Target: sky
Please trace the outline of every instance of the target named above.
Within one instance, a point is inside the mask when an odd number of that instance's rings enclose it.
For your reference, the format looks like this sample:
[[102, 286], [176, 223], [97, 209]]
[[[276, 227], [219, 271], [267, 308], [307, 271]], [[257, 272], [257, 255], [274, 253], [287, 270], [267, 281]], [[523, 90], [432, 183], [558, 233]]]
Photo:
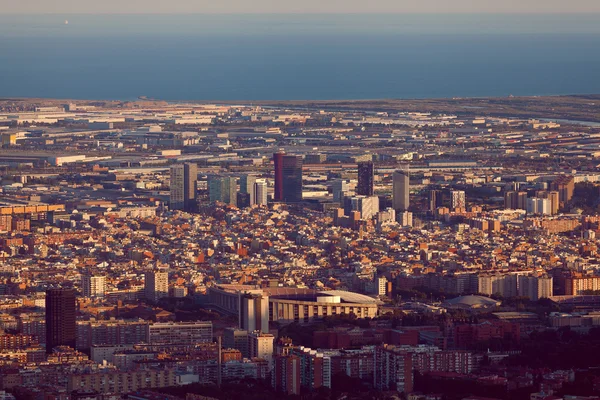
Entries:
[[411, 0], [172, 0], [168, 1], [162, 0], [0, 0], [0, 14], [26, 14], [49, 13], [57, 14], [98, 13], [116, 14], [121, 13], [289, 13], [600, 13], [600, 0], [425, 0], [421, 1]]

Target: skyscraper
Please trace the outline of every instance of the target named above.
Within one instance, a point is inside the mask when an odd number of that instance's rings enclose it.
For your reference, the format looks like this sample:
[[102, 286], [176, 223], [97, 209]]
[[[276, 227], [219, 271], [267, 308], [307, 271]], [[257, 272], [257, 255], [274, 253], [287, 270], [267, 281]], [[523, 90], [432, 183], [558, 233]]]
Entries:
[[46, 293], [46, 349], [47, 353], [51, 353], [54, 347], [63, 345], [76, 348], [76, 298], [74, 289], [60, 289], [49, 289]]
[[240, 177], [240, 188], [239, 193], [247, 193], [250, 195], [249, 204], [251, 206], [256, 204], [255, 193], [254, 194], [255, 186], [257, 179], [256, 175], [247, 174]]
[[274, 173], [275, 177], [274, 182], [274, 202], [280, 202], [284, 201], [283, 184], [283, 158], [285, 155], [285, 153], [281, 151], [273, 154], [274, 168]]
[[91, 297], [104, 296], [106, 284], [106, 278], [103, 276], [95, 276], [90, 274], [86, 274], [82, 276], [82, 282], [81, 286], [82, 292], [84, 297]]
[[197, 164], [193, 163], [185, 163], [183, 164], [176, 164], [171, 167], [170, 174], [170, 207], [174, 210], [183, 210], [190, 211], [195, 209], [196, 205], [197, 175]]
[[249, 332], [258, 331], [268, 333], [269, 331], [269, 297], [263, 294], [257, 293], [247, 293], [239, 293], [239, 328]]
[[[281, 170], [282, 180], [282, 194], [283, 196], [282, 201], [292, 203], [302, 202], [302, 187], [303, 183], [302, 178], [302, 173], [303, 161], [301, 156], [293, 155], [284, 155], [282, 158]], [[276, 179], [277, 177], [277, 170], [276, 172]]]
[[410, 190], [409, 177], [409, 172], [407, 167], [405, 170], [396, 170], [393, 174], [393, 208], [397, 211], [404, 211], [408, 210], [409, 206], [409, 194]]
[[221, 177], [215, 176], [210, 178], [209, 183], [209, 197], [211, 202], [217, 201], [233, 205], [237, 205], [237, 182], [235, 177]]
[[159, 272], [151, 271], [145, 273], [145, 296], [147, 300], [154, 302], [158, 301], [161, 298], [168, 296], [168, 272]]
[[256, 182], [254, 185], [254, 191], [253, 189], [255, 202], [254, 204], [258, 205], [262, 205], [266, 206], [268, 201], [267, 194], [267, 183], [263, 181], [261, 182]]
[[356, 189], [356, 194], [359, 195], [369, 196], [373, 196], [374, 192], [374, 166], [372, 161], [368, 161], [364, 162], [358, 162], [358, 183]]

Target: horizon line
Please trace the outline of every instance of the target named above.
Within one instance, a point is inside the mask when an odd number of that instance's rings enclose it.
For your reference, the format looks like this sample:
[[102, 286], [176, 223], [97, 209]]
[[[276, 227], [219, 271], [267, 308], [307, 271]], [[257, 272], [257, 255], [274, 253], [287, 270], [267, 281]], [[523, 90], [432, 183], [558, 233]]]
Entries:
[[375, 12], [351, 11], [342, 12], [330, 11], [310, 11], [262, 12], [250, 12], [246, 11], [238, 12], [226, 12], [216, 11], [212, 12], [188, 11], [175, 11], [171, 12], [153, 11], [117, 12], [79, 12], [67, 11], [61, 12], [57, 11], [45, 12], [26, 12], [0, 11], [0, 15], [22, 15], [26, 16], [55, 15], [156, 15], [351, 15], [355, 16], [364, 15], [495, 15], [499, 16], [504, 15], [550, 15], [554, 16], [567, 15], [596, 15], [600, 16], [600, 10], [596, 11], [570, 11], [566, 12], [558, 11], [546, 11], [542, 12], [530, 11], [501, 12], [489, 11], [479, 11], [475, 12], [467, 11], [463, 12], [459, 11], [438, 12], [416, 11], [379, 11]]

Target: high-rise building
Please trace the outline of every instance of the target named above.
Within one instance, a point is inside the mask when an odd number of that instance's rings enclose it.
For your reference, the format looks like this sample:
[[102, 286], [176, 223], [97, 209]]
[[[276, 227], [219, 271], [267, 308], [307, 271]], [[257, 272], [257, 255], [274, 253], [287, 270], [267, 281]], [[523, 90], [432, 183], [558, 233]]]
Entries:
[[237, 181], [235, 177], [222, 177], [214, 176], [209, 179], [209, 198], [212, 203], [216, 201], [224, 203], [233, 205], [237, 205]]
[[358, 181], [356, 189], [356, 194], [366, 196], [374, 196], [374, 165], [372, 161], [367, 161], [365, 162], [358, 162]]
[[265, 360], [269, 363], [269, 367], [273, 365], [274, 340], [274, 336], [271, 334], [256, 331], [248, 334], [248, 352], [250, 358], [261, 358]]
[[269, 298], [267, 295], [260, 293], [253, 293], [248, 292], [239, 294], [239, 328], [251, 332], [257, 331], [267, 333], [269, 332]]
[[443, 198], [442, 193], [440, 190], [430, 190], [429, 193], [428, 197], [429, 211], [434, 212], [437, 208], [442, 206], [443, 202]]
[[296, 347], [291, 350], [291, 355], [296, 356], [300, 358], [300, 384], [302, 388], [312, 391], [322, 387], [327, 387], [331, 388], [331, 358], [330, 356], [312, 349], [301, 346], [300, 347]]
[[404, 211], [408, 210], [409, 206], [409, 194], [410, 190], [409, 177], [409, 173], [408, 168], [404, 170], [396, 170], [393, 174], [393, 208], [397, 211]]
[[550, 276], [527, 276], [523, 275], [518, 277], [518, 287], [519, 295], [523, 297], [528, 297], [532, 301], [536, 301], [542, 298], [550, 298], [553, 294], [553, 278]]
[[395, 390], [399, 392], [410, 393], [413, 387], [412, 355], [401, 348], [390, 345], [384, 345], [376, 347], [375, 356], [374, 387], [378, 390]]
[[249, 204], [251, 206], [256, 204], [255, 195], [255, 186], [254, 186], [257, 181], [256, 175], [247, 174], [240, 177], [240, 188], [239, 193], [246, 193], [250, 195]]
[[520, 209], [525, 210], [527, 206], [527, 192], [507, 191], [505, 194], [505, 199], [504, 203], [505, 209]]
[[151, 271], [145, 273], [145, 296], [147, 300], [155, 302], [164, 297], [168, 297], [168, 272], [161, 272]]
[[81, 286], [82, 292], [84, 297], [99, 297], [104, 296], [105, 291], [106, 287], [106, 278], [103, 276], [96, 276], [89, 274], [84, 274], [82, 277], [82, 282]]
[[340, 179], [333, 181], [332, 185], [333, 201], [336, 202], [342, 202], [344, 197], [350, 192], [350, 181], [346, 179]]
[[344, 198], [345, 206], [344, 204], [345, 213], [348, 217], [354, 210], [360, 212], [362, 219], [366, 220], [370, 219], [374, 216], [379, 212], [379, 198], [376, 196], [364, 196], [358, 195], [356, 196], [348, 197]]
[[302, 201], [302, 196], [303, 178], [302, 173], [303, 161], [301, 156], [291, 155], [284, 155], [282, 159], [282, 169], [283, 181], [282, 185], [283, 189], [283, 201], [289, 203], [296, 203]]
[[405, 211], [397, 214], [398, 223], [402, 226], [407, 226], [412, 227], [413, 225], [413, 216], [412, 212]]
[[69, 346], [75, 349], [77, 332], [76, 323], [76, 298], [74, 289], [61, 289], [49, 289], [46, 293], [46, 349], [47, 353], [51, 353], [53, 348], [57, 346]]
[[574, 177], [569, 175], [561, 175], [551, 183], [550, 188], [553, 191], [557, 191], [559, 194], [559, 200], [562, 206], [563, 206], [570, 202], [573, 196], [575, 183], [574, 181]]
[[197, 174], [197, 164], [193, 163], [174, 164], [170, 170], [170, 207], [174, 210], [181, 210], [190, 211], [196, 208]]
[[527, 206], [526, 210], [528, 214], [535, 214], [550, 215], [552, 211], [551, 207], [552, 205], [551, 200], [542, 198], [533, 197], [527, 199]]
[[268, 203], [268, 199], [267, 195], [268, 187], [266, 182], [264, 181], [259, 181], [254, 184], [254, 195], [255, 203], [253, 204], [266, 206]]
[[464, 191], [454, 190], [452, 191], [451, 192], [451, 208], [454, 209], [465, 209], [466, 207], [466, 196]]
[[273, 154], [274, 168], [274, 196], [273, 198], [275, 202], [284, 202], [283, 181], [284, 181], [283, 174], [283, 158], [285, 155], [285, 153], [281, 151]]
[[272, 379], [273, 388], [278, 392], [282, 392], [288, 395], [299, 395], [301, 387], [301, 376], [300, 372], [301, 366], [301, 360], [298, 356], [292, 355], [286, 355], [284, 356], [279, 356], [275, 357], [274, 368]]

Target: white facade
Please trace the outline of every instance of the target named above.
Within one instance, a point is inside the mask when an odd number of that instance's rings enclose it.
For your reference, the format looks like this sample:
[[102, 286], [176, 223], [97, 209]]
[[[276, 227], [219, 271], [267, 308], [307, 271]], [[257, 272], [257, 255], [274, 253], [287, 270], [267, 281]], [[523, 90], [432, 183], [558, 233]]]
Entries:
[[274, 336], [266, 333], [261, 333], [257, 331], [248, 334], [248, 343], [249, 355], [252, 359], [253, 357], [265, 359], [268, 362], [270, 367], [273, 365], [273, 356]]
[[254, 192], [253, 196], [255, 202], [250, 204], [262, 205], [266, 206], [268, 201], [267, 193], [268, 187], [266, 182], [262, 181], [259, 181], [254, 184]]
[[146, 272], [145, 275], [145, 293], [146, 299], [150, 300], [155, 302], [164, 297], [168, 297], [168, 272]]
[[106, 279], [104, 276], [100, 276], [84, 275], [82, 278], [82, 282], [81, 287], [84, 297], [99, 297], [104, 296], [106, 288]]

